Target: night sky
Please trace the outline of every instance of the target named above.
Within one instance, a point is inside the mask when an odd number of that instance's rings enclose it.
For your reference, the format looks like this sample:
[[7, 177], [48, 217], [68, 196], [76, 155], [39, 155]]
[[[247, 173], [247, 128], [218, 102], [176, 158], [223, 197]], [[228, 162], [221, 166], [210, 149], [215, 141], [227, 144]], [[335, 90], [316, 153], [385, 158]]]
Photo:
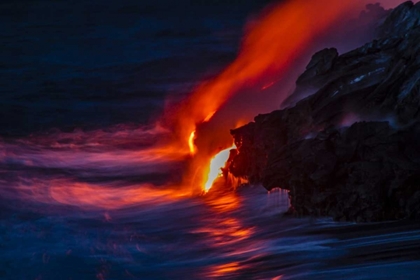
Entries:
[[88, 129], [124, 123], [147, 123], [160, 114], [166, 97], [179, 98], [192, 91], [197, 82], [213, 76], [235, 58], [246, 22], [266, 5], [268, 1], [228, 1], [208, 0], [196, 1], [188, 0], [175, 2], [162, 0], [154, 1], [20, 1], [3, 1], [0, 5], [0, 22], [2, 27], [0, 33], [0, 84], [2, 99], [0, 110], [0, 136], [14, 136], [41, 131], [46, 132], [54, 128], [64, 131], [70, 131], [76, 128]]

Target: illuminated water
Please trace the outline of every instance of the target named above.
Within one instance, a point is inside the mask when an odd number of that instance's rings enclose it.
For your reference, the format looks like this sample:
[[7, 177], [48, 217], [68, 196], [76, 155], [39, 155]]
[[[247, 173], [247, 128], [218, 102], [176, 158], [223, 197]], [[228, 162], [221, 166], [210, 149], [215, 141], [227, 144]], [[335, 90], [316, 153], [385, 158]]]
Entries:
[[4, 28], [0, 29], [0, 87], [2, 100], [0, 109], [0, 279], [213, 279], [418, 279], [420, 274], [420, 224], [407, 222], [360, 225], [336, 223], [328, 219], [293, 218], [282, 215], [288, 208], [287, 194], [278, 190], [269, 194], [260, 186], [242, 188], [234, 192], [212, 191], [205, 196], [193, 195], [178, 184], [183, 173], [186, 157], [183, 152], [158, 149], [153, 145], [167, 138], [166, 130], [146, 124], [162, 111], [166, 95], [171, 94], [176, 99], [190, 92], [197, 82], [214, 75], [234, 58], [246, 18], [264, 4], [258, 1], [233, 1], [228, 5], [186, 1], [176, 5], [168, 1], [101, 1], [19, 1], [3, 1], [0, 5], [0, 22]]
[[2, 265], [0, 271], [1, 279], [224, 279], [325, 279], [329, 276], [333, 279], [417, 279], [420, 268], [419, 254], [420, 236], [420, 227], [395, 223], [359, 226], [350, 224], [337, 224], [327, 219], [298, 219], [281, 216], [281, 212], [287, 209], [287, 195], [277, 190], [268, 195], [260, 186], [227, 193], [214, 193], [207, 196], [177, 199], [157, 198], [152, 202], [138, 204], [128, 208], [116, 210], [84, 210], [75, 207], [47, 206], [9, 210], [2, 208], [0, 233], [1, 251], [0, 256]]

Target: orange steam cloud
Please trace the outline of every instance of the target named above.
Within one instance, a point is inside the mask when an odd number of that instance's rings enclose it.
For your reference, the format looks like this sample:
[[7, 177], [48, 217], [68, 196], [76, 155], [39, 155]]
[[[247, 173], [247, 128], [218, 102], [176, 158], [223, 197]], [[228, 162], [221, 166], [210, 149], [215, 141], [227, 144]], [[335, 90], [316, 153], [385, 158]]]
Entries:
[[[194, 156], [189, 173], [186, 177], [194, 177], [192, 185], [200, 184], [207, 175], [203, 173], [207, 170], [210, 160], [217, 152], [226, 148], [231, 144], [215, 139], [223, 133], [227, 134], [224, 128], [216, 126], [219, 131], [208, 131], [203, 134], [196, 130], [196, 126], [206, 122], [210, 122], [215, 112], [240, 90], [254, 85], [269, 77], [280, 77], [286, 73], [296, 59], [311, 47], [315, 41], [339, 21], [346, 20], [363, 10], [364, 0], [341, 1], [333, 0], [289, 0], [268, 8], [257, 21], [251, 25], [243, 41], [240, 52], [235, 61], [213, 80], [204, 83], [175, 109], [170, 116], [172, 127], [176, 135], [178, 149], [191, 151]], [[193, 143], [193, 139], [207, 139], [201, 142]], [[214, 151], [214, 147], [219, 147], [218, 151]], [[213, 147], [209, 147], [212, 140]]]
[[213, 80], [202, 84], [188, 99], [183, 102], [172, 117], [175, 121], [176, 132], [182, 143], [187, 143], [190, 136], [196, 125], [207, 120], [237, 91], [247, 85], [252, 85], [265, 76], [276, 74], [283, 75], [293, 61], [310, 46], [312, 42], [336, 22], [362, 10], [364, 1], [353, 0], [349, 1], [325, 0], [294, 0], [281, 3], [265, 12], [258, 22], [254, 23], [251, 27], [243, 42], [240, 53], [234, 62], [229, 66], [217, 77]]

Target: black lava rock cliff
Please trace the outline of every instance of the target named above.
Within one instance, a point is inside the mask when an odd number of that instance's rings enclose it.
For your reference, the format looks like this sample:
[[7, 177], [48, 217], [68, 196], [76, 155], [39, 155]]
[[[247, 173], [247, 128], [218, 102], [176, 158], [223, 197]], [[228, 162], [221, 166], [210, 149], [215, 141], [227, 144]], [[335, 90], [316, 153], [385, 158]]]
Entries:
[[304, 215], [331, 216], [338, 220], [349, 220], [362, 222], [410, 218], [420, 218], [420, 3], [406, 2], [389, 12], [383, 20], [377, 31], [377, 39], [357, 49], [341, 55], [334, 48], [322, 50], [315, 54], [303, 74], [298, 78], [296, 91], [289, 100], [306, 92], [315, 92], [299, 102], [284, 109], [255, 117], [255, 121], [231, 131], [238, 148], [229, 162], [229, 170], [234, 176], [246, 178], [252, 183], [262, 183], [268, 190], [278, 187], [289, 190], [293, 214]]

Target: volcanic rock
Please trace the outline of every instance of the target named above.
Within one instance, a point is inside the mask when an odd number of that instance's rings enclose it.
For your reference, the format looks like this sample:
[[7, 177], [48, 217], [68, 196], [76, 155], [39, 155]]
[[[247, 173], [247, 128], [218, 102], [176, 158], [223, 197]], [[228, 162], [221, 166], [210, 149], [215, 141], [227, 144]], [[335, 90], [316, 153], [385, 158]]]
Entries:
[[297, 80], [295, 93], [291, 97], [301, 96], [303, 91], [314, 90], [314, 94], [284, 109], [256, 116], [253, 122], [231, 131], [237, 147], [237, 154], [230, 161], [229, 171], [235, 176], [246, 178], [252, 183], [262, 183], [268, 190], [278, 187], [289, 190], [293, 213], [301, 215], [331, 216], [338, 220], [365, 221], [376, 221], [409, 218], [420, 218], [420, 3], [414, 4], [409, 0], [387, 13], [377, 31], [377, 38], [361, 47], [340, 56], [335, 48], [321, 50], [313, 56], [305, 71]]

